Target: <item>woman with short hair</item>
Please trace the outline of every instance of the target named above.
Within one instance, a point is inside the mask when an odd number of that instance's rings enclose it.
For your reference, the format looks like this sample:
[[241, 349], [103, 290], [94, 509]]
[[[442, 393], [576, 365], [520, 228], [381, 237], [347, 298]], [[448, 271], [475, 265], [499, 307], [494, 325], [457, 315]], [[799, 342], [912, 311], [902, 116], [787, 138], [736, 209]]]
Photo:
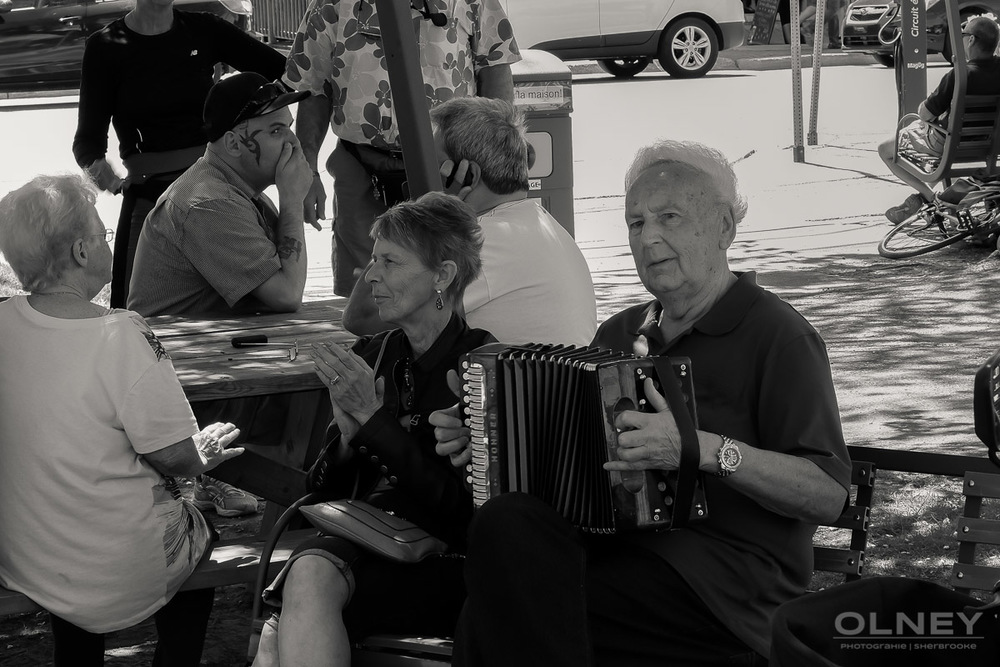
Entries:
[[111, 279], [111, 231], [105, 229], [94, 206], [96, 191], [82, 176], [40, 176], [0, 199], [0, 250], [29, 295], [15, 296], [0, 304], [0, 572], [0, 585], [22, 593], [51, 613], [56, 667], [103, 665], [104, 635], [154, 616], [159, 637], [153, 664], [176, 667], [198, 666], [213, 600], [213, 589], [178, 591], [209, 550], [213, 532], [198, 510], [181, 498], [174, 477], [197, 475], [243, 452], [241, 448], [225, 449], [240, 433], [232, 424], [214, 424], [200, 431], [166, 352], [142, 318], [131, 311], [104, 308], [91, 301]]
[[370, 555], [360, 547], [339, 537], [320, 537], [299, 547], [264, 596], [267, 601], [283, 608], [277, 636], [265, 630], [255, 664], [350, 664], [350, 642], [375, 631], [451, 634], [463, 600], [462, 560], [453, 556], [464, 551], [465, 531], [472, 514], [472, 500], [461, 471], [435, 452], [436, 438], [428, 415], [456, 401], [446, 376], [457, 368], [461, 355], [496, 339], [486, 331], [469, 328], [459, 311], [464, 289], [479, 274], [482, 236], [474, 211], [456, 197], [432, 192], [413, 202], [399, 204], [377, 218], [370, 233], [374, 239], [373, 262], [365, 274], [382, 320], [399, 328], [359, 339], [348, 352], [330, 344], [317, 348], [316, 371], [328, 388], [335, 421], [334, 436], [310, 474], [313, 489], [349, 497], [353, 488], [368, 503], [402, 516], [448, 544], [451, 552], [404, 565]]

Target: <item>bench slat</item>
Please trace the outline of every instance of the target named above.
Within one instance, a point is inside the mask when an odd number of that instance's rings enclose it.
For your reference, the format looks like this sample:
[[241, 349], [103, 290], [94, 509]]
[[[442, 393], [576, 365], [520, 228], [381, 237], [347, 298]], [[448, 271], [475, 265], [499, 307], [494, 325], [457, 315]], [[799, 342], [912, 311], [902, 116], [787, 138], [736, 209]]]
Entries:
[[864, 552], [859, 550], [827, 547], [814, 547], [814, 570], [838, 573], [848, 575], [860, 575], [863, 567]]
[[956, 563], [953, 568], [949, 584], [958, 591], [968, 593], [969, 590], [992, 590], [994, 585], [1000, 580], [1000, 567], [992, 567], [960, 563]]
[[[190, 590], [254, 582], [263, 547], [266, 537], [253, 537], [224, 540], [217, 543], [208, 559], [201, 562], [186, 582], [182, 585], [181, 590]], [[271, 559], [270, 573], [273, 577], [284, 564], [295, 547], [304, 540], [317, 534], [312, 528], [286, 532], [279, 541]], [[40, 607], [23, 594], [0, 587], [0, 616], [42, 611]]]
[[880, 470], [886, 470], [958, 477], [963, 477], [968, 471], [995, 474], [1000, 471], [990, 460], [985, 457], [898, 450], [860, 446], [847, 446], [852, 459], [872, 462]]
[[967, 542], [996, 545], [1000, 545], [1000, 521], [988, 519], [965, 517], [960, 517], [958, 521], [957, 530], [957, 535], [959, 542]]
[[840, 528], [866, 531], [868, 527], [870, 515], [870, 511], [868, 507], [861, 507], [854, 505], [847, 507], [838, 519], [828, 525], [835, 528]]
[[963, 489], [963, 495], [968, 496], [983, 498], [1000, 498], [1000, 474], [996, 473], [970, 472], [965, 477]]

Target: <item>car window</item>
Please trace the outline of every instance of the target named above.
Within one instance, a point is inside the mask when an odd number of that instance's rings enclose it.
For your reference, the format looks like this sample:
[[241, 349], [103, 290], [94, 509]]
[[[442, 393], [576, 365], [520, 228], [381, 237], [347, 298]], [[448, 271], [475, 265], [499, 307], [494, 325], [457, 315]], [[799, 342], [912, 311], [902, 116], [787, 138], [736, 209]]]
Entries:
[[12, 5], [12, 11], [32, 9], [41, 9], [47, 7], [63, 7], [81, 4], [81, 0], [13, 0]]

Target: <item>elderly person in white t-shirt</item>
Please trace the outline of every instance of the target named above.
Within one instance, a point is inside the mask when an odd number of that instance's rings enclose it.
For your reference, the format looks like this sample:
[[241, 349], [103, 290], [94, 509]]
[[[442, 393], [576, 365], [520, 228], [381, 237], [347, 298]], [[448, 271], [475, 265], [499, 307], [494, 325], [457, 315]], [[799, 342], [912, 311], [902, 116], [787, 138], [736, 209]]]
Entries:
[[[482, 273], [466, 290], [462, 305], [470, 326], [487, 330], [504, 342], [542, 342], [587, 345], [597, 330], [596, 299], [589, 267], [574, 239], [541, 205], [538, 199], [528, 198], [529, 145], [523, 113], [508, 102], [482, 97], [453, 98], [430, 111], [444, 186], [476, 211], [483, 234]], [[342, 321], [346, 329], [357, 335], [369, 334], [389, 328], [380, 320], [371, 295], [371, 287], [364, 281], [357, 281]]]
[[240, 448], [226, 449], [240, 432], [231, 424], [216, 423], [200, 431], [167, 354], [143, 319], [131, 311], [105, 308], [92, 302], [112, 275], [111, 231], [105, 229], [94, 206], [96, 191], [80, 176], [40, 176], [0, 199], [0, 250], [28, 294], [0, 303], [0, 544], [0, 585], [24, 594], [51, 613], [56, 666], [102, 664], [105, 634], [155, 616], [159, 639], [153, 665], [198, 666], [213, 599], [212, 589], [177, 592], [210, 548], [213, 532], [198, 510], [180, 496], [174, 477], [197, 475], [243, 452]]

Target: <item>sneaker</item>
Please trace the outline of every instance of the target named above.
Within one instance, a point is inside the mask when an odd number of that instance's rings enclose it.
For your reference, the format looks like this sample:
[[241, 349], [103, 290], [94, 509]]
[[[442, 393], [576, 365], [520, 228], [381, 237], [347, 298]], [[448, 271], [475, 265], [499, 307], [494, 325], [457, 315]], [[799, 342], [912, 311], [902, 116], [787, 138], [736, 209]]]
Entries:
[[240, 490], [224, 482], [202, 475], [195, 483], [194, 498], [193, 502], [195, 506], [204, 511], [213, 510], [219, 515], [225, 517], [231, 517], [257, 513], [258, 509], [258, 504], [256, 499]]
[[926, 202], [921, 194], [915, 193], [908, 196], [904, 202], [898, 206], [892, 207], [885, 211], [885, 216], [892, 224], [899, 224], [918, 212], [920, 208], [926, 204]]

